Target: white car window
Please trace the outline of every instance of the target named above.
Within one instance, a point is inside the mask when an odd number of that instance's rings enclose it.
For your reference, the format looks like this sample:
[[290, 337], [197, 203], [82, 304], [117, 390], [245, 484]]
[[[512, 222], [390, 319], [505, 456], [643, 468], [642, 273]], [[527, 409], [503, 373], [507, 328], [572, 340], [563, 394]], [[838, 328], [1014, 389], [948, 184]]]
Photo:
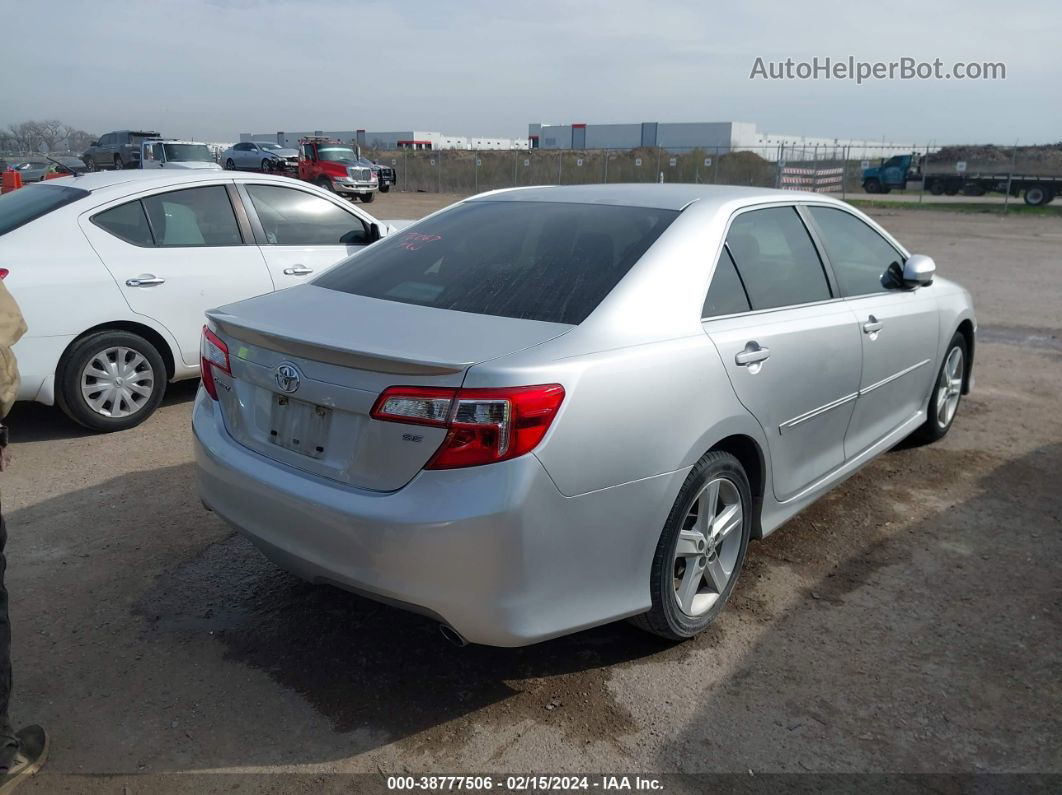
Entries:
[[353, 246], [369, 244], [369, 231], [367, 226], [360, 218], [328, 201], [305, 191], [276, 186], [248, 184], [247, 191], [263, 227], [267, 242], [274, 245], [342, 245]]

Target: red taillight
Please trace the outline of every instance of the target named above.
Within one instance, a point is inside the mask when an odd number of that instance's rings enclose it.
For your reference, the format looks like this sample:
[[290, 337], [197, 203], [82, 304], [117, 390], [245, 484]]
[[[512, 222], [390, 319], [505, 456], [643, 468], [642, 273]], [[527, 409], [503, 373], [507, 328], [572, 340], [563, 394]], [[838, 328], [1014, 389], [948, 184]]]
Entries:
[[9, 269], [5, 268], [0, 268], [0, 280], [6, 279], [7, 274], [8, 276], [10, 272]]
[[213, 375], [213, 370], [217, 369], [231, 376], [229, 358], [227, 345], [204, 325], [201, 346], [201, 374], [203, 386], [214, 401], [219, 399]]
[[442, 469], [476, 466], [510, 459], [531, 451], [542, 441], [564, 398], [564, 388], [558, 384], [505, 388], [446, 389], [419, 387], [390, 387], [380, 394], [370, 414], [377, 420], [448, 428], [447, 436], [425, 468]]

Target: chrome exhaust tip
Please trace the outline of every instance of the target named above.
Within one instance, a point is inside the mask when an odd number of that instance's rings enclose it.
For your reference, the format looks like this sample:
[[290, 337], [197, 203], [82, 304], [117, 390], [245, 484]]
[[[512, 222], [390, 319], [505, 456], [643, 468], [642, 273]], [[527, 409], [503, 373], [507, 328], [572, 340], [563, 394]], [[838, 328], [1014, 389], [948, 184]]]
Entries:
[[443, 624], [439, 624], [439, 630], [442, 636], [453, 645], [460, 648], [468, 645], [468, 641], [464, 638], [455, 630], [450, 626]]

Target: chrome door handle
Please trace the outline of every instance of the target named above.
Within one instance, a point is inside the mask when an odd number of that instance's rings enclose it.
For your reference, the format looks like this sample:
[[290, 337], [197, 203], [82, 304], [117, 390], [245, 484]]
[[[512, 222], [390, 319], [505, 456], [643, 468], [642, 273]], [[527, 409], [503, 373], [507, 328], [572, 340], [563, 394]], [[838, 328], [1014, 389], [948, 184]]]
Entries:
[[313, 272], [313, 269], [302, 265], [285, 268], [282, 272], [286, 275], [296, 275], [300, 276], [309, 274]]
[[870, 315], [869, 320], [862, 325], [863, 332], [867, 334], [872, 334], [879, 331], [883, 328], [883, 323], [877, 320], [875, 316]]
[[[740, 366], [746, 366], [764, 361], [770, 357], [770, 349], [761, 347], [755, 344], [750, 342], [746, 349], [736, 354], [735, 359], [736, 364]], [[751, 346], [756, 345], [756, 347]]]
[[158, 285], [164, 284], [166, 280], [162, 277], [158, 277], [152, 274], [143, 274], [135, 278], [127, 279], [125, 283], [127, 286], [134, 287]]

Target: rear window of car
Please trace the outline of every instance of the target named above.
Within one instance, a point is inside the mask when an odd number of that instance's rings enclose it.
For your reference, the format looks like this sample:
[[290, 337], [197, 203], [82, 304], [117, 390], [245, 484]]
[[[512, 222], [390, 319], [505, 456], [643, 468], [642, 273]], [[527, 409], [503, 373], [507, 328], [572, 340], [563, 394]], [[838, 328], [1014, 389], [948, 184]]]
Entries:
[[572, 324], [579, 324], [589, 315], [679, 214], [674, 210], [589, 204], [499, 201], [466, 202], [390, 236], [324, 274], [314, 282], [318, 286], [367, 297], [478, 314]]
[[64, 186], [48, 185], [30, 185], [0, 196], [0, 235], [3, 235], [23, 225], [39, 218], [61, 207], [88, 196], [89, 192], [81, 189]]

